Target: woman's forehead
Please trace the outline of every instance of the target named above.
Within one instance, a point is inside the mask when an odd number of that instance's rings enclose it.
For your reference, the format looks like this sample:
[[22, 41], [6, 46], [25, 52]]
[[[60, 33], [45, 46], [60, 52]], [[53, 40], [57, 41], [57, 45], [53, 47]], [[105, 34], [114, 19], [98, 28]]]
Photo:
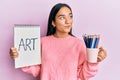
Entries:
[[61, 14], [66, 15], [67, 14], [71, 14], [73, 12], [67, 7], [62, 7], [58, 12], [56, 16], [60, 15]]

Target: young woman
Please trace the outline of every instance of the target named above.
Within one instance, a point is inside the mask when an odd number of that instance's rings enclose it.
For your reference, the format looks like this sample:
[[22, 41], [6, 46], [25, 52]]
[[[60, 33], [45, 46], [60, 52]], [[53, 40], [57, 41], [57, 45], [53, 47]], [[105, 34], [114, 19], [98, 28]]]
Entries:
[[[56, 4], [52, 9], [50, 13], [48, 23], [48, 27], [47, 36], [46, 36], [41, 39], [42, 55], [42, 63], [43, 64], [39, 65], [30, 66], [22, 68], [23, 71], [31, 74], [35, 77], [40, 76], [40, 80], [80, 80], [87, 80], [95, 75], [97, 72], [98, 63], [90, 63], [87, 61], [86, 54], [86, 47], [84, 41], [77, 38], [72, 35], [72, 30], [73, 16], [71, 8], [66, 4], [60, 3], [58, 4]], [[98, 62], [99, 62], [105, 59], [106, 55], [106, 53], [104, 49], [103, 48], [99, 48]], [[10, 55], [13, 59], [17, 57], [18, 57], [18, 53], [16, 49], [17, 48], [11, 48], [10, 51]]]

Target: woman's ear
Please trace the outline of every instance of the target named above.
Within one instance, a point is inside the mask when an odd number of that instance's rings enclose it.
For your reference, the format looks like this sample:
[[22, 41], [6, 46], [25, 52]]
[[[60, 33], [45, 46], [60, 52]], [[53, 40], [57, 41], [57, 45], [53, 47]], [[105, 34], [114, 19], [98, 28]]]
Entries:
[[54, 27], [56, 26], [54, 21], [52, 21], [53, 28]]

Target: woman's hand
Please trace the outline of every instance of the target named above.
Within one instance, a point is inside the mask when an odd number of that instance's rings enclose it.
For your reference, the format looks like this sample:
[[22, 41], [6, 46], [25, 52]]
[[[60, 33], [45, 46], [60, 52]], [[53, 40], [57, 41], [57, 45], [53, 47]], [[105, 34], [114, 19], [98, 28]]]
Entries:
[[13, 60], [14, 59], [18, 57], [18, 52], [16, 48], [10, 48], [10, 56]]
[[97, 62], [100, 62], [104, 60], [107, 56], [107, 52], [101, 47], [99, 49], [98, 55]]

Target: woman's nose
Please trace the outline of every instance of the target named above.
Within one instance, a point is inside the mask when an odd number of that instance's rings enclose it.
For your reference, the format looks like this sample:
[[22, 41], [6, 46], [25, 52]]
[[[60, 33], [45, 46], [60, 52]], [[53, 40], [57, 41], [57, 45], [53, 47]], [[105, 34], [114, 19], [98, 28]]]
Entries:
[[66, 18], [65, 21], [66, 24], [68, 24], [72, 22], [72, 19], [70, 18]]

